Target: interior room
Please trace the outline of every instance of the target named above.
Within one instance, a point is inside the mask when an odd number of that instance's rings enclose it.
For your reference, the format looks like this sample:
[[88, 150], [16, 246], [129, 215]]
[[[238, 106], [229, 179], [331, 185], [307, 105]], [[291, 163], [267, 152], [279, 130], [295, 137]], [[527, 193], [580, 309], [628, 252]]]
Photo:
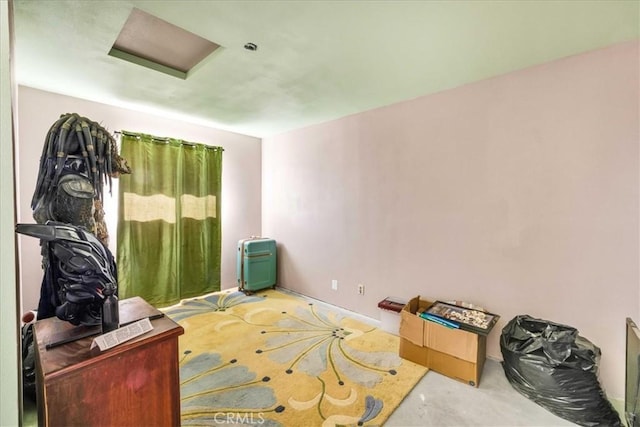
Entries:
[[[277, 241], [277, 288], [353, 314], [376, 326], [382, 323], [378, 303], [390, 296], [406, 302], [417, 296], [433, 301], [465, 301], [500, 316], [485, 342], [490, 376], [502, 382], [500, 332], [518, 314], [573, 326], [600, 349], [599, 380], [609, 399], [620, 409], [625, 398], [626, 318], [640, 319], [640, 4], [636, 1], [379, 1], [120, 1], [116, 2], [4, 0], [0, 2], [2, 101], [0, 108], [0, 255], [1, 381], [3, 385], [0, 425], [18, 425], [21, 419], [20, 332], [22, 315], [38, 307], [42, 275], [39, 240], [15, 234], [16, 223], [34, 223], [31, 205], [45, 135], [61, 114], [74, 112], [93, 119], [112, 132], [129, 131], [222, 147], [220, 290], [237, 288], [237, 242], [250, 236], [266, 236]], [[176, 76], [163, 67], [108, 54], [132, 11], [140, 10], [218, 44], [218, 48], [189, 71]], [[118, 253], [118, 182], [104, 199], [110, 251]], [[449, 381], [427, 373], [432, 388]], [[465, 397], [483, 388], [463, 385]]]

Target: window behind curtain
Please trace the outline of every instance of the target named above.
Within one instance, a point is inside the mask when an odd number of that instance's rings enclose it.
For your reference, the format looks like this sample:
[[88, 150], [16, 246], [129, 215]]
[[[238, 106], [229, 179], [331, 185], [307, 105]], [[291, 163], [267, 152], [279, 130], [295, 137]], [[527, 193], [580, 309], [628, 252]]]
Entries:
[[122, 131], [121, 156], [128, 160], [133, 173], [120, 177], [117, 259], [120, 298], [139, 296], [154, 306], [164, 306], [176, 303], [183, 299], [220, 290], [221, 240], [220, 202], [221, 185], [222, 148], [196, 144], [170, 138], [163, 138]]

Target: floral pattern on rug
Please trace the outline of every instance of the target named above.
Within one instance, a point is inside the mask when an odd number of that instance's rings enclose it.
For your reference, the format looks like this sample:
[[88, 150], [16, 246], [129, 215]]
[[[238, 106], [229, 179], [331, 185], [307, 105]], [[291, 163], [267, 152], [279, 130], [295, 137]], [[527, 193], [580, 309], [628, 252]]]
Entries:
[[[317, 394], [306, 401], [297, 400], [295, 394], [288, 401], [289, 405], [298, 410], [304, 410], [314, 406], [325, 424], [330, 417], [324, 414], [323, 407], [327, 404], [344, 408], [355, 403], [362, 405], [358, 400], [358, 392], [351, 388], [348, 397], [340, 399], [330, 395], [327, 391], [327, 383], [320, 377], [324, 373], [329, 373], [329, 380], [341, 387], [345, 385], [345, 378], [370, 389], [381, 382], [384, 374], [395, 375], [401, 360], [394, 352], [364, 352], [350, 347], [348, 343], [375, 329], [370, 327], [365, 330], [342, 326], [343, 316], [317, 309], [313, 303], [308, 303], [305, 307], [295, 307], [293, 314], [282, 310], [281, 317], [272, 327], [260, 331], [267, 337], [264, 346], [256, 350], [256, 354], [265, 354], [272, 360], [282, 365], [285, 374], [292, 375], [296, 369], [318, 379]], [[333, 415], [327, 425], [357, 424], [361, 425], [377, 416], [384, 406], [382, 400], [367, 395], [362, 397], [365, 408], [363, 413], [357, 417], [345, 415]], [[256, 318], [255, 313], [249, 312], [246, 317]]]
[[347, 316], [339, 314], [323, 304], [310, 303], [305, 299], [274, 290], [267, 290], [248, 297], [240, 292], [223, 292], [183, 302], [178, 306], [165, 310], [166, 314], [183, 326], [186, 333], [179, 339], [182, 356], [180, 363], [182, 425], [223, 425], [314, 426], [381, 425], [428, 369], [397, 357], [398, 338]]
[[[371, 353], [359, 351], [348, 346], [348, 342], [363, 335], [366, 331], [341, 326], [342, 316], [336, 315], [331, 318], [329, 314], [316, 309], [310, 302], [306, 308], [296, 307], [294, 315], [282, 311], [283, 318], [275, 323], [274, 328], [261, 331], [264, 335], [274, 335], [267, 339], [265, 347], [255, 350], [259, 354], [268, 352], [271, 359], [286, 366], [285, 373], [291, 374], [296, 368], [314, 377], [319, 376], [330, 367], [337, 384], [344, 385], [343, 376], [366, 387], [373, 387], [382, 380], [381, 373], [397, 374], [393, 367], [400, 366], [401, 360], [396, 353], [386, 352]], [[368, 328], [369, 332], [376, 328]]]
[[212, 294], [201, 298], [196, 298], [184, 301], [179, 305], [174, 308], [170, 308], [166, 311], [174, 321], [179, 322], [184, 319], [192, 316], [214, 312], [221, 312], [230, 311], [236, 305], [261, 301], [264, 298], [255, 296], [247, 296], [241, 292], [225, 293]]
[[259, 424], [265, 426], [277, 426], [281, 424], [267, 417], [270, 412], [281, 412], [285, 408], [278, 405], [272, 389], [267, 385], [271, 378], [265, 377], [259, 378], [245, 366], [239, 365], [235, 358], [225, 362], [219, 353], [204, 353], [194, 356], [191, 351], [187, 350], [180, 361], [181, 395], [181, 411], [182, 425], [211, 425], [219, 423], [240, 423]]

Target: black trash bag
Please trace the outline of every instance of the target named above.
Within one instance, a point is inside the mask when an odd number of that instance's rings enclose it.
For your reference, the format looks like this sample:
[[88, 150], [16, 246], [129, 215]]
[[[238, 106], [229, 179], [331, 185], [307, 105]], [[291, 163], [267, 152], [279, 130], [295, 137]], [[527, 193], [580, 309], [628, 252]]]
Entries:
[[36, 401], [36, 378], [35, 353], [33, 331], [33, 323], [29, 323], [22, 326], [21, 333], [22, 374], [23, 396], [35, 403]]
[[514, 388], [526, 397], [558, 416], [582, 426], [604, 426], [619, 427], [623, 426], [618, 414], [606, 397], [600, 386], [598, 378], [598, 365], [601, 353], [599, 348], [586, 339], [578, 335], [578, 331], [572, 327], [534, 318], [527, 315], [519, 315], [512, 319], [502, 330], [500, 345], [503, 358], [502, 364], [506, 377]]

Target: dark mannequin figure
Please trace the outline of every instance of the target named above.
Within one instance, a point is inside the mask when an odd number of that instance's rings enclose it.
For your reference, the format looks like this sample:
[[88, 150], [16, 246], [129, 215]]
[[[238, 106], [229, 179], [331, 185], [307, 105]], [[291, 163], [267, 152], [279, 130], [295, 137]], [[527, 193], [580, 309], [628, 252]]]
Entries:
[[[37, 181], [31, 204], [34, 218], [38, 224], [18, 224], [15, 231], [41, 239], [42, 263], [44, 273], [37, 312], [37, 320], [55, 316], [76, 325], [100, 325], [104, 288], [110, 293], [117, 294], [117, 269], [112, 255], [108, 248], [108, 237], [103, 208], [103, 186], [107, 181], [111, 192], [111, 179], [131, 172], [126, 160], [119, 156], [115, 139], [100, 125], [76, 114], [63, 114], [50, 128], [44, 142]], [[33, 344], [33, 324], [29, 322], [22, 327], [23, 394], [35, 402], [35, 364]]]
[[[92, 282], [88, 284], [82, 274], [71, 274], [74, 267], [58, 257], [68, 255], [66, 251], [60, 252], [64, 247], [84, 247], [77, 242], [91, 242], [91, 247], [98, 250], [94, 240], [101, 243], [100, 256], [104, 257], [107, 265], [113, 264], [112, 281], [116, 285], [113, 257], [107, 248], [108, 236], [102, 207], [103, 195], [103, 185], [108, 182], [110, 192], [112, 179], [132, 172], [125, 160], [119, 156], [115, 139], [100, 125], [88, 119], [74, 113], [62, 115], [51, 127], [46, 137], [40, 161], [39, 175], [31, 204], [34, 218], [38, 224], [52, 224], [54, 239], [46, 239], [41, 236], [44, 275], [36, 318], [43, 319], [54, 316], [75, 324], [91, 325], [100, 323], [100, 313], [101, 287]], [[68, 229], [64, 234], [66, 240], [59, 240], [63, 224], [74, 227], [77, 241], [73, 244]], [[36, 237], [49, 232], [44, 227], [36, 231], [24, 229], [18, 232]], [[77, 256], [88, 256], [84, 252]], [[88, 270], [85, 274], [96, 273]]]

